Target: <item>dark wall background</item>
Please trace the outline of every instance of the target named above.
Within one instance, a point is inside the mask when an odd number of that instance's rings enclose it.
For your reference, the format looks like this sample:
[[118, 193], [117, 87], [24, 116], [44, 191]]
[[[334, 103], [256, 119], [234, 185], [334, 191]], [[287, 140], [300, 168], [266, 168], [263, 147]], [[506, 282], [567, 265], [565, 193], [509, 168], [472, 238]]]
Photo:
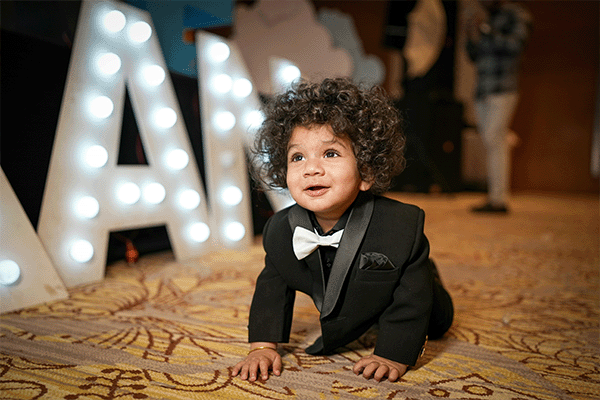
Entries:
[[599, 112], [597, 105], [600, 71], [599, 55], [600, 51], [600, 2], [596, 0], [586, 1], [522, 1], [534, 17], [534, 29], [524, 56], [521, 85], [521, 97], [512, 128], [522, 139], [521, 145], [514, 150], [512, 186], [515, 190], [534, 190], [591, 193], [599, 193], [599, 179], [590, 174], [590, 163], [595, 114]]

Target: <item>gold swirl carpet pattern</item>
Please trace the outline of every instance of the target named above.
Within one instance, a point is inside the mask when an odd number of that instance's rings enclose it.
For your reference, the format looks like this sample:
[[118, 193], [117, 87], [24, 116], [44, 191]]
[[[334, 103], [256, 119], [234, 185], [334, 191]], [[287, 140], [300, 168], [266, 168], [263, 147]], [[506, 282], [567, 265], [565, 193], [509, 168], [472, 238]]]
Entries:
[[600, 399], [599, 307], [599, 247], [598, 198], [516, 195], [509, 216], [473, 215], [466, 210], [482, 199], [477, 194], [433, 197], [394, 193], [393, 197], [421, 206], [426, 212], [426, 229], [440, 273], [456, 304], [455, 325], [443, 339], [430, 342], [424, 357], [398, 383], [376, 382], [352, 374], [352, 365], [373, 349], [377, 333], [369, 332], [334, 356], [309, 356], [302, 350], [319, 335], [318, 315], [309, 298], [301, 294], [297, 300], [291, 342], [280, 347], [285, 367], [282, 375], [263, 382], [246, 382], [230, 376], [231, 366], [247, 354], [246, 331], [249, 303], [264, 254], [258, 242], [248, 252], [223, 251], [185, 262], [176, 262], [170, 252], [145, 256], [133, 267], [120, 262], [108, 267], [105, 281], [70, 289], [70, 299], [0, 315], [0, 399], [426, 399], [443, 398], [466, 399]]

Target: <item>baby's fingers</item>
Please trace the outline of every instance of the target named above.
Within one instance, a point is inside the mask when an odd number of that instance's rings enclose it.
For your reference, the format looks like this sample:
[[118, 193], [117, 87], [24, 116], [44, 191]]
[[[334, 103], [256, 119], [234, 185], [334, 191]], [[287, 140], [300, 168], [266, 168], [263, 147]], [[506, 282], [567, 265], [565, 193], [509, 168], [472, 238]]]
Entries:
[[245, 363], [242, 368], [240, 373], [240, 377], [242, 380], [246, 380], [249, 379], [250, 376], [249, 371], [249, 367], [248, 363]]
[[376, 362], [370, 362], [364, 369], [362, 373], [363, 377], [367, 378], [368, 379], [372, 377], [375, 371], [377, 371], [380, 366], [380, 364]]
[[[257, 379], [257, 375], [259, 371], [260, 367], [260, 364], [258, 360], [254, 359], [249, 363], [248, 368], [248, 374], [247, 379], [252, 382], [253, 382]], [[243, 377], [242, 375], [242, 379], [244, 379]]]
[[259, 367], [260, 371], [261, 379], [266, 381], [269, 377], [269, 372], [270, 362], [263, 358], [262, 357], [259, 363]]
[[387, 376], [390, 371], [390, 369], [387, 365], [383, 364], [377, 368], [373, 377], [375, 381], [379, 382], [384, 378]]
[[364, 369], [366, 365], [368, 365], [370, 361], [365, 358], [364, 358], [355, 363], [355, 364], [353, 367], [353, 372], [357, 375], [361, 373]]
[[393, 368], [392, 368], [389, 373], [388, 379], [390, 382], [394, 382], [397, 381], [400, 377], [400, 373], [397, 369]]
[[278, 354], [273, 362], [273, 365], [272, 370], [273, 368], [273, 373], [277, 376], [279, 376], [281, 373], [282, 367], [283, 369], [282, 360], [281, 358]]
[[233, 367], [231, 374], [233, 377], [237, 376], [241, 369], [244, 363], [243, 361], [239, 362]]

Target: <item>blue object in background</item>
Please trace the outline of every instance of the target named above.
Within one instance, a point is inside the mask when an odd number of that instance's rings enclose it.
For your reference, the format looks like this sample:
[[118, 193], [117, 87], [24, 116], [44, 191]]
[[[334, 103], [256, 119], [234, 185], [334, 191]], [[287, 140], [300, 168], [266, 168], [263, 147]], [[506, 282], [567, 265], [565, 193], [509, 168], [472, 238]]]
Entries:
[[[225, 18], [219, 17], [211, 13], [193, 6], [186, 4], [183, 9], [183, 23], [185, 27], [199, 28], [203, 28], [219, 26], [231, 25], [232, 21], [231, 10], [229, 10], [229, 17]], [[231, 4], [231, 0], [227, 3]]]
[[207, 28], [231, 25], [233, 20], [233, 10], [234, 0], [192, 1], [176, 1], [154, 0], [150, 1], [140, 0], [125, 0], [126, 3], [150, 13], [167, 65], [170, 71], [197, 78], [196, 51], [194, 44], [183, 43], [183, 31], [189, 28]]

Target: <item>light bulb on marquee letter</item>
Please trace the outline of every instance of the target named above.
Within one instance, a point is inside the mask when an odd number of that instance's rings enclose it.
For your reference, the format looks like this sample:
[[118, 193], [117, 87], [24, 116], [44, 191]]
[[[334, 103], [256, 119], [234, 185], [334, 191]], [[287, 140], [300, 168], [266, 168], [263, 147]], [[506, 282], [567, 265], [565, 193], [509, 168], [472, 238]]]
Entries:
[[0, 285], [4, 286], [8, 286], [13, 284], [18, 281], [21, 274], [20, 268], [18, 264], [12, 260], [2, 260], [0, 263]]
[[163, 68], [157, 65], [152, 65], [144, 68], [142, 72], [143, 77], [146, 83], [150, 86], [154, 87], [160, 85], [165, 79], [166, 74]]
[[97, 67], [101, 73], [108, 76], [113, 75], [118, 72], [121, 67], [121, 59], [116, 54], [112, 53], [104, 53], [98, 57], [97, 62]]
[[181, 149], [174, 149], [167, 154], [166, 158], [166, 162], [167, 166], [173, 170], [180, 170], [186, 167], [189, 162], [189, 158], [188, 153]]
[[176, 123], [177, 119], [177, 114], [173, 109], [168, 107], [164, 107], [155, 112], [154, 120], [157, 126], [161, 128], [166, 129], [170, 128]]
[[79, 199], [76, 203], [75, 208], [75, 212], [81, 217], [87, 219], [91, 219], [97, 216], [99, 212], [99, 204], [97, 200], [93, 197], [89, 196], [86, 196]]
[[210, 234], [210, 230], [208, 226], [204, 223], [194, 223], [189, 229], [189, 234], [191, 238], [195, 241], [200, 243], [204, 242], [209, 238]]
[[106, 118], [112, 114], [114, 107], [113, 102], [108, 97], [104, 96], [99, 96], [95, 98], [90, 102], [90, 111], [92, 115], [98, 118], [102, 119]]
[[147, 185], [143, 188], [143, 196], [145, 200], [149, 203], [154, 204], [158, 204], [162, 202], [166, 196], [166, 192], [164, 186], [158, 183], [154, 182]]
[[257, 110], [253, 110], [248, 112], [245, 116], [245, 124], [247, 127], [248, 131], [252, 132], [259, 128], [263, 122], [265, 118], [263, 113], [261, 111]]
[[214, 119], [214, 123], [216, 128], [217, 128], [221, 131], [227, 131], [231, 129], [235, 126], [236, 120], [234, 114], [228, 111], [223, 111], [215, 114]]
[[210, 57], [213, 62], [223, 62], [229, 58], [230, 52], [229, 46], [222, 42], [218, 42], [214, 44], [209, 48], [209, 53]]
[[213, 78], [212, 85], [215, 91], [219, 93], [226, 93], [230, 91], [232, 87], [233, 83], [231, 77], [225, 74], [221, 74]]
[[219, 157], [221, 166], [226, 169], [232, 168], [234, 166], [235, 162], [235, 157], [232, 151], [225, 151], [221, 153]]
[[197, 208], [200, 203], [200, 196], [195, 190], [189, 189], [182, 192], [179, 197], [179, 202], [181, 206], [185, 209], [190, 210]]
[[285, 83], [289, 84], [301, 77], [301, 72], [298, 67], [297, 67], [293, 65], [289, 65], [282, 68], [279, 73], [280, 75], [280, 79]]
[[234, 206], [240, 203], [243, 197], [241, 189], [235, 186], [228, 186], [222, 191], [221, 198], [224, 203], [230, 206]]
[[252, 91], [253, 87], [251, 82], [247, 79], [243, 78], [239, 79], [237, 79], [233, 85], [233, 91], [234, 95], [240, 98], [244, 98], [248, 96]]
[[237, 222], [232, 222], [226, 225], [225, 230], [225, 237], [232, 241], [236, 241], [236, 242], [240, 240], [244, 237], [245, 233], [245, 230], [244, 225], [239, 222], [235, 221]]
[[109, 12], [104, 16], [103, 20], [103, 24], [106, 30], [112, 33], [120, 32], [124, 27], [126, 23], [126, 18], [122, 12], [114, 10]]
[[94, 145], [87, 149], [85, 153], [85, 160], [87, 164], [91, 167], [96, 168], [101, 168], [107, 163], [108, 159], [108, 154], [107, 150], [103, 147], [99, 145]]
[[78, 262], [83, 263], [87, 262], [92, 259], [94, 252], [93, 247], [89, 241], [83, 240], [76, 240], [72, 245], [70, 249], [70, 255], [74, 260]]
[[121, 185], [118, 189], [117, 194], [117, 198], [122, 202], [129, 205], [135, 204], [139, 199], [141, 195], [141, 191], [137, 185], [131, 182], [128, 182]]
[[128, 35], [130, 40], [135, 43], [142, 43], [147, 41], [150, 37], [152, 33], [151, 28], [149, 24], [143, 21], [139, 21], [131, 25], [131, 26], [128, 30]]

